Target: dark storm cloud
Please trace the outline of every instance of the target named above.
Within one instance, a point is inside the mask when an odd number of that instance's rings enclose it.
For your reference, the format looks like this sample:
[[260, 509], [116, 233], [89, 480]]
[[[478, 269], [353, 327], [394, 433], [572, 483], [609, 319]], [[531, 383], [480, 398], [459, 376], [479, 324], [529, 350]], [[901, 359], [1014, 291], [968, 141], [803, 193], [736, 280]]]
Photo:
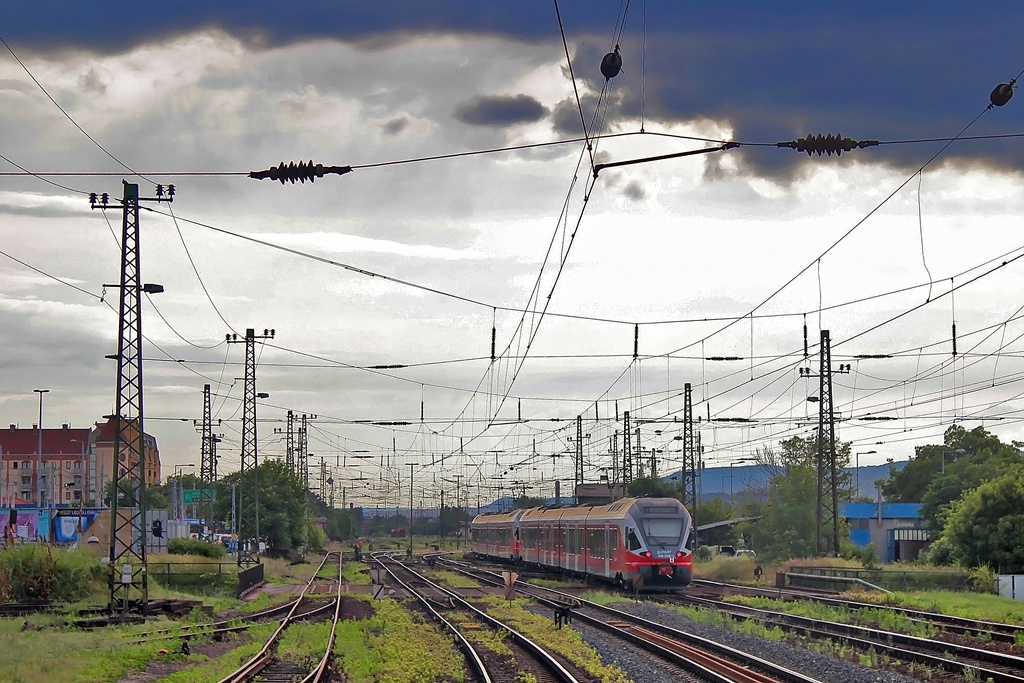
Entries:
[[547, 115], [548, 111], [539, 101], [528, 95], [521, 94], [510, 96], [495, 95], [477, 97], [458, 106], [455, 112], [455, 117], [462, 122], [473, 125], [500, 127], [537, 121]]
[[[814, 133], [840, 133], [858, 139], [899, 140], [953, 136], [986, 107], [991, 88], [1021, 73], [1024, 63], [1010, 29], [1024, 19], [1024, 5], [1014, 0], [993, 0], [989, 2], [895, 3], [872, 0], [843, 4], [801, 0], [781, 4], [726, 1], [714, 3], [671, 3], [631, 10], [619, 41], [624, 69], [610, 84], [606, 121], [643, 115], [650, 128], [662, 122], [710, 119], [729, 122], [738, 140], [772, 143]], [[318, 38], [350, 41], [361, 46], [388, 45], [432, 33], [447, 32], [505, 36], [558, 58], [562, 46], [551, 3], [526, 1], [511, 7], [493, 3], [463, 2], [440, 6], [428, 3], [311, 2], [295, 4], [182, 1], [169, 11], [139, 19], [111, 0], [93, 2], [86, 13], [68, 0], [0, 3], [1, 34], [15, 49], [31, 52], [83, 48], [105, 52], [125, 50], [147, 41], [214, 27], [253, 44], [271, 46]], [[611, 48], [618, 4], [564, 3], [560, 9], [578, 80], [597, 93], [605, 83], [599, 71], [601, 56]], [[850, 163], [842, 159], [810, 160], [791, 150], [748, 147], [733, 152], [751, 171], [785, 179], [796, 177], [807, 163]], [[958, 142], [946, 154], [977, 159], [996, 166], [1024, 168], [1024, 146], [1015, 141]], [[914, 169], [938, 148], [915, 144], [872, 148], [849, 156]], [[1003, 107], [991, 110], [968, 131], [971, 136], [1021, 131], [1023, 95]], [[574, 99], [557, 107], [553, 121], [560, 132], [580, 134]], [[100, 79], [89, 79], [82, 86], [102, 87]], [[589, 122], [594, 108], [588, 99], [584, 103]]]
[[[818, 133], [839, 133], [855, 139], [902, 140], [954, 136], [989, 104], [989, 91], [1024, 70], [1024, 60], [1007, 41], [992, 40], [1009, 15], [1024, 19], [1024, 5], [997, 3], [977, 12], [974, 4], [930, 6], [927, 21], [907, 6], [883, 8], [875, 3], [853, 5], [806, 6], [798, 13], [795, 6], [741, 9], [725, 24], [708, 5], [685, 10], [687, 26], [648, 37], [644, 80], [641, 70], [643, 44], [623, 40], [623, 72], [611, 82], [609, 91], [618, 95], [607, 116], [609, 122], [620, 116], [643, 117], [652, 124], [705, 118], [729, 122], [737, 140], [770, 144]], [[854, 160], [880, 162], [913, 169], [928, 159], [940, 145], [892, 145], [853, 152], [849, 157], [809, 160], [805, 154], [769, 147], [740, 149], [737, 154], [756, 172], [790, 180], [808, 163], [844, 164]], [[946, 155], [983, 159], [991, 165], [1024, 167], [1024, 146], [1011, 142], [957, 142]], [[576, 78], [597, 91], [605, 84], [598, 67], [606, 46], [588, 42], [580, 44], [573, 58]], [[972, 135], [1019, 132], [1023, 120], [1017, 101], [991, 111], [968, 131]], [[566, 107], [560, 107], [555, 120], [564, 129], [572, 122]]]

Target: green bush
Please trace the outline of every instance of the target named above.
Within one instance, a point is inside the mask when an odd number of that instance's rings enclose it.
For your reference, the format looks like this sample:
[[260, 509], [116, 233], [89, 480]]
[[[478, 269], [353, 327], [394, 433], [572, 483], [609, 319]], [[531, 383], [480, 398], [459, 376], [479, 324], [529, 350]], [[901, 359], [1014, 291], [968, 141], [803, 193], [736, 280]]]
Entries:
[[184, 555], [195, 555], [207, 557], [213, 559], [219, 559], [224, 557], [226, 553], [226, 549], [223, 545], [194, 539], [177, 538], [175, 539], [170, 539], [167, 544], [167, 551], [169, 554]]
[[37, 600], [62, 602], [79, 600], [88, 596], [92, 583], [103, 578], [105, 569], [91, 552], [74, 550], [65, 551], [43, 543], [35, 543], [16, 546], [0, 551], [0, 599], [7, 601], [30, 601]]

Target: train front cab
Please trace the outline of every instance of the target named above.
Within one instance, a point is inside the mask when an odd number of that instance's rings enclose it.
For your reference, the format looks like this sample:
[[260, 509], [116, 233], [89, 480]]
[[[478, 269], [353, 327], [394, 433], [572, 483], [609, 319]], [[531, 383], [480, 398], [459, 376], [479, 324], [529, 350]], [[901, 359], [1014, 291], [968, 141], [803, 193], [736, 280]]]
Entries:
[[687, 586], [692, 579], [692, 555], [685, 545], [692, 530], [691, 517], [682, 504], [673, 499], [646, 499], [640, 498], [630, 507], [625, 528], [625, 578], [636, 586], [635, 576], [639, 576], [644, 590], [670, 590]]

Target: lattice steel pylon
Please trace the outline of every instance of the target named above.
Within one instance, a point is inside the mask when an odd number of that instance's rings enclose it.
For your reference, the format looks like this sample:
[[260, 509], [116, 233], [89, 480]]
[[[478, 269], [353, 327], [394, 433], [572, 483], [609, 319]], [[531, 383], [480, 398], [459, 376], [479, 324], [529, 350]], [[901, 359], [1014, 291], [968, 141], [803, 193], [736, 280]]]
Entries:
[[692, 519], [693, 533], [691, 537], [692, 548], [696, 550], [697, 536], [698, 491], [697, 486], [699, 471], [699, 465], [697, 451], [694, 440], [692, 402], [692, 387], [690, 383], [684, 383], [684, 392], [683, 444], [682, 451], [681, 483], [683, 502], [690, 512]]
[[624, 411], [623, 418], [623, 446], [622, 469], [621, 479], [624, 492], [628, 490], [629, 485], [633, 480], [633, 465], [631, 436], [630, 411]]
[[833, 406], [832, 375], [830, 345], [830, 334], [828, 330], [821, 330], [819, 383], [819, 419], [816, 461], [817, 479], [816, 550], [818, 556], [837, 556], [839, 551], [839, 526], [837, 480], [836, 472], [835, 425]]
[[212, 522], [214, 501], [210, 498], [205, 498], [208, 491], [213, 488], [216, 478], [216, 472], [215, 453], [213, 443], [211, 407], [211, 384], [205, 384], [203, 391], [203, 414], [201, 432], [201, 449], [199, 485], [200, 495], [204, 497], [205, 507], [204, 519], [205, 525], [212, 532], [213, 526]]
[[292, 410], [288, 410], [286, 421], [286, 467], [291, 472], [295, 472], [295, 452], [294, 415]]
[[245, 367], [241, 450], [239, 483], [236, 493], [238, 540], [237, 562], [239, 566], [260, 564], [259, 547], [259, 514], [256, 404], [256, 370], [255, 341], [274, 338], [274, 330], [264, 330], [263, 335], [256, 335], [254, 329], [248, 328], [242, 341], [235, 335], [227, 335], [227, 343], [245, 343]]
[[576, 490], [584, 481], [583, 472], [583, 443], [582, 420], [582, 416], [578, 415], [576, 421], [576, 436], [575, 459], [575, 472], [574, 479], [575, 483], [574, 492], [574, 496], [577, 495]]
[[[108, 610], [129, 610], [133, 592], [139, 592], [138, 604], [144, 616], [148, 614], [148, 585], [146, 507], [146, 468], [144, 432], [141, 292], [156, 293], [163, 291], [161, 286], [141, 283], [138, 185], [123, 181], [120, 285], [103, 285], [120, 290], [119, 325], [117, 361], [117, 390], [114, 415], [113, 486], [108, 573]], [[119, 208], [110, 204], [106, 193], [100, 196], [92, 193], [90, 197], [91, 208]], [[173, 201], [173, 188], [165, 197], [163, 186], [157, 186], [157, 197], [147, 201]]]
[[307, 447], [307, 443], [308, 415], [303, 414], [298, 435], [298, 444], [296, 454], [296, 465], [298, 469], [296, 473], [302, 481], [305, 489], [309, 491], [309, 485]]

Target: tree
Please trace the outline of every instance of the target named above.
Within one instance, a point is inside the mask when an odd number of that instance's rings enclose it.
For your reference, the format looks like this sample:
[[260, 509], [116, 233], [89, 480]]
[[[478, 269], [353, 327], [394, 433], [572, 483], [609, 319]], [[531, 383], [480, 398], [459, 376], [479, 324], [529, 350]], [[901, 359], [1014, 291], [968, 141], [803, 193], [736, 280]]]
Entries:
[[634, 497], [655, 497], [678, 498], [678, 490], [676, 486], [659, 478], [639, 478], [630, 482], [627, 489], [627, 495]]
[[[781, 442], [779, 451], [764, 449], [757, 452], [758, 463], [770, 472], [766, 487], [763, 504], [759, 506], [761, 519], [754, 526], [757, 532], [751, 532], [752, 541], [765, 558], [771, 561], [813, 556], [816, 550], [818, 477], [817, 468], [817, 437], [794, 437]], [[837, 443], [836, 450], [837, 487], [841, 490], [849, 490], [850, 443]]]
[[980, 426], [969, 431], [960, 425], [952, 425], [946, 430], [942, 444], [933, 444], [917, 447], [914, 456], [900, 473], [891, 468], [889, 477], [882, 489], [886, 498], [895, 502], [922, 502], [921, 515], [933, 529], [941, 530], [943, 514], [953, 502], [985, 482], [998, 478], [1021, 463], [1021, 458], [1016, 446], [1002, 443], [1000, 439]]
[[[307, 518], [305, 501], [308, 494], [299, 477], [280, 460], [263, 460], [254, 471], [258, 487], [259, 529], [261, 539], [266, 541], [270, 548], [286, 549], [299, 548], [307, 539], [308, 525], [312, 522]], [[241, 486], [243, 479], [240, 472], [235, 472], [219, 480], [216, 485], [215, 518], [228, 519], [231, 513], [232, 485]]]
[[[979, 464], [994, 462], [997, 468], [1006, 463], [1019, 460], [1020, 456], [1015, 446], [1002, 443], [999, 439], [980, 426], [968, 431], [961, 425], [954, 425], [949, 427], [944, 434], [942, 444], [932, 444], [916, 447], [914, 455], [900, 472], [891, 467], [889, 477], [883, 487], [882, 491], [887, 500], [894, 502], [922, 502], [928, 490], [937, 479], [943, 478], [943, 470], [947, 473], [965, 472], [957, 465], [965, 462]], [[965, 481], [966, 486], [958, 487], [948, 481], [941, 486], [948, 491], [945, 502], [958, 499], [963, 490], [977, 486], [981, 480]]]
[[944, 527], [940, 541], [950, 552], [954, 560], [963, 565], [972, 567], [985, 566], [1002, 573], [1024, 573], [1024, 544], [1020, 543], [1024, 535], [1024, 467], [1017, 465], [1011, 472], [980, 485], [954, 504], [944, 516]]

